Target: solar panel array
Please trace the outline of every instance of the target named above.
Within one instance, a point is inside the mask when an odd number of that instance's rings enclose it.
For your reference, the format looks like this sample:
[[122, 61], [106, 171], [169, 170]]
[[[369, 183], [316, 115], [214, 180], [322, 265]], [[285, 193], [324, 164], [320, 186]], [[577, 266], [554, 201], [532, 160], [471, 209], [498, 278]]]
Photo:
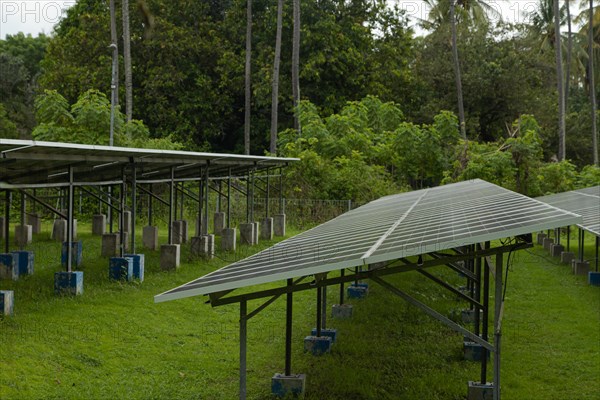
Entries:
[[598, 186], [551, 195], [539, 197], [537, 199], [547, 204], [581, 215], [584, 221], [578, 226], [600, 237], [600, 185]]
[[421, 190], [384, 197], [344, 214], [330, 221], [277, 244], [246, 259], [236, 262], [193, 281], [155, 297], [156, 302], [212, 293], [297, 277], [305, 276], [432, 252], [573, 224], [582, 222], [578, 216], [481, 180], [473, 180], [434, 188]]

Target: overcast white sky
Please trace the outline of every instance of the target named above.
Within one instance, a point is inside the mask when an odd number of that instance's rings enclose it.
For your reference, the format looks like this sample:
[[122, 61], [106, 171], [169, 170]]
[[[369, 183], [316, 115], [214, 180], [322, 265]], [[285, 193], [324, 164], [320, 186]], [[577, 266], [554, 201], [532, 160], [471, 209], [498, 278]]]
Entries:
[[[0, 0], [0, 38], [4, 38], [8, 34], [14, 34], [20, 32], [28, 33], [36, 36], [40, 33], [50, 34], [55, 24], [66, 14], [66, 10], [76, 2], [75, 0]], [[489, 0], [488, 3], [498, 10], [505, 21], [513, 21], [524, 22], [524, 13], [534, 9], [537, 0]], [[391, 3], [398, 3], [402, 9], [406, 10], [408, 16], [426, 19], [429, 10], [422, 0], [387, 0]]]

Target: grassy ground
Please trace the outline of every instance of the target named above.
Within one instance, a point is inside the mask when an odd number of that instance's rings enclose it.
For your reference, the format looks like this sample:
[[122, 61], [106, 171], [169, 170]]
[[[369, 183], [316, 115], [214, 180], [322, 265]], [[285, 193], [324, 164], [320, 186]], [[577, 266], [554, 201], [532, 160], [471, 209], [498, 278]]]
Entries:
[[[89, 235], [89, 227], [82, 226], [80, 235], [84, 242], [84, 295], [76, 298], [56, 297], [53, 293], [53, 273], [59, 269], [60, 246], [43, 233], [31, 247], [36, 253], [36, 273], [16, 282], [0, 281], [1, 288], [16, 290], [15, 316], [0, 321], [0, 399], [69, 398], [112, 399], [235, 399], [238, 392], [238, 306], [212, 308], [200, 297], [154, 305], [152, 296], [227, 264], [233, 256], [223, 254], [209, 263], [193, 260], [184, 246], [182, 267], [175, 272], [162, 272], [158, 265], [158, 252], [147, 252], [146, 279], [142, 284], [107, 281], [108, 259], [100, 257], [100, 239]], [[372, 282], [369, 298], [354, 302], [354, 319], [346, 321], [328, 321], [340, 334], [331, 354], [317, 359], [302, 352], [302, 340], [314, 325], [315, 292], [302, 292], [294, 296], [293, 371], [307, 374], [307, 399], [464, 399], [467, 380], [478, 380], [479, 365], [462, 360], [462, 338]], [[570, 275], [570, 269], [551, 259], [538, 247], [517, 254], [509, 275], [504, 325], [502, 385], [504, 399], [599, 399], [600, 388], [600, 289], [587, 286], [584, 278]], [[284, 346], [284, 299], [279, 300], [249, 321], [248, 378], [249, 399], [270, 399], [270, 376], [283, 370]], [[411, 272], [388, 279], [445, 314], [464, 306], [454, 296]], [[463, 280], [449, 269], [437, 268], [433, 272], [458, 286]], [[330, 303], [336, 302], [337, 290], [331, 289], [328, 298]], [[593, 257], [590, 237], [587, 258]], [[264, 242], [253, 252], [270, 245]], [[249, 310], [260, 303], [250, 302]]]

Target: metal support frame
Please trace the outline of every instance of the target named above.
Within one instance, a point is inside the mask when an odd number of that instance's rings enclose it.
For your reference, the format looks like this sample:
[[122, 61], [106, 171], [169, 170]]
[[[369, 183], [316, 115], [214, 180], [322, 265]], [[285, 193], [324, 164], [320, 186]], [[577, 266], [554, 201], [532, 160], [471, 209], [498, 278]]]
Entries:
[[137, 172], [136, 165], [132, 162], [131, 169], [132, 178], [131, 187], [131, 199], [132, 203], [131, 210], [131, 229], [130, 236], [131, 234], [130, 248], [131, 254], [136, 254], [136, 224], [137, 202]]
[[[340, 305], [344, 304], [344, 295], [345, 287], [344, 282], [341, 282], [339, 285], [339, 303]], [[340, 276], [343, 278], [345, 275], [345, 269], [341, 269], [340, 272]]]
[[600, 241], [600, 237], [598, 236], [596, 236], [595, 243], [595, 271], [598, 272], [599, 268], [599, 253]]
[[184, 220], [185, 207], [184, 206], [185, 197], [184, 197], [186, 193], [185, 192], [185, 182], [181, 182], [180, 204], [180, 220]]
[[279, 184], [280, 199], [279, 209], [279, 213], [284, 215], [285, 211], [285, 202], [283, 188], [283, 169], [284, 168], [280, 167]]
[[222, 194], [221, 187], [221, 181], [219, 180], [217, 185], [218, 185], [217, 189], [216, 190], [217, 194], [216, 201], [216, 212], [221, 212], [221, 198]]
[[203, 225], [208, 222], [207, 221], [203, 223], [203, 215], [202, 217], [204, 191], [203, 190], [203, 172], [201, 167], [199, 173], [200, 178], [198, 181], [198, 199], [197, 197], [198, 205], [198, 214], [197, 218], [200, 225], [198, 229], [198, 235], [201, 236], [204, 234], [203, 229]]
[[251, 187], [250, 189], [251, 181], [251, 171], [249, 170], [247, 174], [246, 187], [247, 185], [246, 192], [246, 222], [249, 223], [251, 222], [250, 216], [251, 202]]
[[229, 170], [229, 176], [227, 180], [227, 229], [231, 228], [231, 176], [230, 178], [231, 172], [231, 167]]
[[265, 218], [269, 218], [269, 207], [270, 189], [269, 170], [269, 168], [267, 168], [266, 174], [266, 181], [265, 200]]
[[[483, 273], [484, 274], [483, 281], [483, 304], [482, 327], [482, 340], [488, 341], [489, 339], [488, 335], [489, 323], [489, 294], [490, 272], [491, 268], [487, 264], [488, 262], [487, 258], [484, 258]], [[487, 358], [488, 352], [486, 348], [482, 348], [481, 359], [481, 373], [480, 382], [484, 384], [487, 382]], [[490, 243], [486, 241], [485, 248], [489, 248]]]
[[26, 193], [24, 194], [32, 200], [33, 200], [34, 204], [38, 203], [48, 210], [60, 217], [66, 220], [67, 216], [57, 209], [42, 200], [35, 195], [25, 191], [24, 189], [20, 189], [20, 191]]
[[141, 188], [143, 187], [140, 187], [144, 192], [148, 194], [148, 212], [147, 216], [148, 222], [148, 226], [152, 226], [153, 214], [153, 192], [152, 194], [153, 188], [153, 184], [149, 184], [149, 189], [147, 190]]
[[120, 257], [123, 257], [125, 253], [125, 203], [126, 183], [125, 166], [122, 169], [122, 178], [120, 194], [120, 212], [119, 231], [120, 240], [119, 249]]
[[204, 223], [201, 225], [206, 227], [204, 234], [208, 235], [209, 208], [209, 180], [210, 166], [210, 162], [207, 162], [204, 177], [204, 188], [205, 192], [204, 197]]
[[585, 231], [581, 228], [579, 228], [579, 237], [578, 256], [580, 261], [584, 261], [584, 256], [585, 236]]
[[[88, 189], [80, 185], [79, 189], [83, 192], [84, 192], [97, 199], [98, 199], [101, 204], [106, 204], [108, 208], [116, 211], [121, 214], [121, 208], [111, 203], [109, 198], [109, 201], [102, 199], [102, 197], [94, 193]], [[60, 215], [62, 214], [58, 213], [56, 213]]]
[[5, 224], [4, 228], [5, 232], [4, 231], [5, 240], [4, 247], [5, 253], [9, 253], [10, 247], [10, 213], [11, 199], [12, 195], [10, 190], [5, 190]]
[[171, 178], [169, 188], [169, 208], [168, 231], [168, 244], [173, 244], [173, 220], [174, 212], [173, 208], [174, 204], [175, 189], [174, 187], [175, 183], [174, 178], [175, 172], [175, 168], [171, 166]]
[[72, 253], [71, 244], [73, 241], [73, 201], [74, 197], [73, 174], [73, 169], [71, 165], [68, 168], [69, 184], [68, 189], [67, 226], [67, 272], [72, 272]]
[[245, 400], [247, 393], [246, 386], [247, 378], [246, 374], [247, 370], [247, 301], [241, 301], [240, 304], [239, 336], [240, 344], [240, 348], [239, 373], [240, 377], [239, 386], [239, 396], [240, 400]]
[[323, 294], [321, 286], [317, 286], [316, 295], [316, 336], [319, 337], [321, 336], [322, 326], [322, 294]]
[[[25, 196], [23, 192], [21, 192], [20, 195], [20, 223], [23, 230], [26, 224], [25, 209]], [[19, 241], [19, 250], [23, 250], [24, 246], [24, 245], [23, 241]]]
[[496, 254], [495, 277], [495, 297], [494, 302], [495, 308], [494, 331], [494, 348], [494, 375], [493, 398], [495, 400], [500, 400], [500, 383], [501, 340], [501, 328], [503, 309], [503, 297], [502, 299], [503, 287], [502, 277], [503, 271], [503, 253]]
[[[293, 315], [292, 311], [293, 305], [293, 292], [287, 292], [286, 305], [286, 326], [285, 349], [285, 376], [291, 376], [291, 358], [292, 336], [292, 321]], [[288, 288], [291, 288], [293, 285], [293, 280], [288, 278], [287, 283]]]
[[570, 252], [570, 226], [567, 226], [567, 252]]

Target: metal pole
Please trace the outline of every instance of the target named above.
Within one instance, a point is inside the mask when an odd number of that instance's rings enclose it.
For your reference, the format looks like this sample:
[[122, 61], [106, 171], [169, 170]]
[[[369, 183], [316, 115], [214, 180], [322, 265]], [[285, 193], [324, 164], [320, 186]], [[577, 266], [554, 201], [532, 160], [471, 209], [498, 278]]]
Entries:
[[250, 197], [251, 195], [250, 202], [250, 215], [251, 221], [254, 221], [254, 200], [255, 182], [255, 178], [254, 174], [255, 172], [253, 169], [251, 172], [251, 186]]
[[250, 195], [251, 189], [250, 191], [251, 181], [251, 173], [249, 169], [247, 173], [246, 190], [246, 222], [249, 223], [251, 222], [250, 217]]
[[148, 195], [148, 226], [152, 226], [153, 214], [153, 198], [151, 194], [153, 190], [153, 184], [149, 184], [149, 191], [150, 193]]
[[120, 194], [120, 220], [119, 224], [120, 238], [120, 257], [123, 257], [125, 253], [125, 201], [126, 183], [125, 166], [122, 169], [122, 178]]
[[571, 251], [570, 250], [570, 226], [567, 226], [567, 252]]
[[173, 212], [173, 217], [174, 221], [177, 217], [178, 213], [178, 199], [177, 192], [179, 184], [178, 183], [174, 183], [174, 187], [173, 204], [174, 204], [173, 207], [174, 211]]
[[199, 192], [198, 199], [198, 223], [200, 224], [197, 230], [198, 232], [198, 236], [202, 236], [204, 234], [203, 229], [203, 219], [202, 215], [203, 205], [203, 196], [204, 198], [203, 189], [203, 182], [202, 178], [203, 174], [202, 168], [201, 167], [199, 173], [200, 178], [198, 182], [198, 188]]
[[[22, 229], [24, 229], [25, 225], [26, 225], [25, 208], [25, 196], [24, 192], [21, 192], [20, 216]], [[23, 241], [19, 241], [19, 249], [23, 251], [24, 246]]]
[[204, 183], [205, 195], [204, 199], [205, 203], [204, 212], [204, 219], [203, 226], [206, 226], [205, 230], [206, 230], [205, 234], [208, 235], [209, 210], [209, 175], [210, 163], [208, 160], [207, 163], [204, 179], [205, 177]]
[[288, 279], [287, 282], [288, 289], [291, 290], [287, 293], [286, 306], [286, 327], [285, 350], [285, 376], [291, 376], [291, 358], [292, 336], [292, 317], [293, 297], [293, 293], [291, 289], [293, 283], [293, 279]]
[[221, 186], [221, 180], [219, 180], [218, 183], [218, 189], [216, 201], [216, 212], [221, 212], [221, 191], [222, 193]]
[[599, 253], [600, 237], [596, 236], [595, 247], [595, 271], [598, 272], [599, 266]]
[[584, 229], [579, 228], [579, 235], [580, 239], [579, 250], [579, 260], [582, 261], [584, 260], [584, 248], [585, 234], [583, 230]]
[[[340, 285], [339, 293], [340, 297], [339, 303], [340, 305], [344, 304], [344, 285], [343, 281]], [[340, 276], [343, 277], [345, 276], [345, 269], [341, 269], [340, 272]]]
[[556, 244], [560, 244], [561, 235], [560, 234], [560, 228], [556, 228], [555, 230], [555, 234]]
[[266, 172], [266, 182], [265, 201], [265, 218], [269, 218], [269, 207], [270, 189], [269, 170], [267, 167]]
[[231, 228], [230, 224], [231, 222], [231, 171], [231, 166], [228, 171], [228, 175], [227, 186], [228, 184], [227, 191], [227, 229]]
[[175, 184], [174, 179], [174, 167], [171, 167], [170, 172], [170, 177], [171, 177], [169, 189], [169, 208], [168, 231], [168, 243], [173, 245], [173, 236], [172, 229], [174, 212], [173, 208], [174, 204], [174, 196], [175, 198], [174, 187]]
[[108, 185], [108, 208], [109, 228], [109, 233], [113, 233], [113, 218], [112, 201], [112, 185]]
[[[475, 300], [480, 303], [481, 297], [481, 279], [482, 265], [482, 261], [479, 256], [475, 261], [476, 284], [475, 291]], [[474, 334], [479, 335], [480, 333], [480, 308], [475, 306], [474, 330]]]
[[184, 200], [185, 202], [184, 193], [184, 187], [185, 183], [183, 182], [181, 182], [181, 189], [180, 208], [180, 220], [184, 220]]
[[323, 286], [322, 289], [322, 305], [321, 307], [322, 329], [326, 329], [327, 323], [327, 286]]
[[[484, 261], [484, 265], [483, 300], [482, 330], [482, 339], [488, 342], [488, 328], [489, 324], [488, 320], [489, 312], [489, 291], [490, 271], [489, 266], [486, 259]], [[487, 364], [488, 350], [484, 347], [482, 347], [481, 360], [481, 373], [480, 382], [483, 384], [487, 383]], [[487, 242], [485, 247], [489, 249], [489, 242]]]
[[[475, 297], [476, 284], [475, 280], [468, 278], [467, 278], [470, 284], [470, 297], [473, 298]], [[466, 261], [470, 272], [473, 273], [475, 272], [474, 260], [471, 258]], [[466, 248], [468, 248], [468, 252], [472, 254], [474, 251], [474, 245], [470, 245]], [[470, 303], [470, 309], [473, 310], [475, 309], [473, 303]]]
[[240, 400], [246, 400], [246, 386], [247, 346], [247, 321], [246, 317], [247, 313], [247, 302], [244, 300], [240, 302], [240, 325], [239, 329], [240, 351], [240, 361], [239, 372], [240, 376], [239, 389], [239, 396]]
[[10, 248], [9, 243], [10, 245], [10, 213], [11, 195], [11, 191], [6, 189], [5, 194], [5, 224], [4, 228], [5, 232], [5, 253], [9, 253]]
[[69, 184], [68, 191], [68, 198], [67, 231], [67, 272], [72, 272], [72, 252], [73, 230], [73, 199], [74, 195], [73, 176], [73, 170], [72, 166], [69, 166], [68, 169]]
[[321, 287], [317, 287], [317, 302], [316, 306], [317, 310], [316, 327], [316, 336], [319, 337], [321, 336], [322, 322], [322, 292]]
[[495, 333], [494, 342], [495, 346], [494, 363], [494, 384], [493, 389], [494, 391], [493, 400], [500, 400], [500, 365], [501, 357], [500, 359], [501, 347], [501, 323], [503, 304], [502, 294], [503, 290], [503, 253], [499, 253], [496, 255], [495, 276], [495, 297], [494, 301], [495, 305], [495, 317], [494, 321], [495, 327]]
[[137, 199], [137, 174], [135, 162], [132, 166], [132, 192], [131, 197], [132, 201], [131, 218], [131, 233], [130, 231], [131, 237], [131, 254], [136, 254], [136, 221]]
[[283, 185], [283, 169], [284, 168], [280, 167], [279, 184], [280, 197], [280, 201], [279, 210], [280, 214], [284, 214], [284, 204]]

